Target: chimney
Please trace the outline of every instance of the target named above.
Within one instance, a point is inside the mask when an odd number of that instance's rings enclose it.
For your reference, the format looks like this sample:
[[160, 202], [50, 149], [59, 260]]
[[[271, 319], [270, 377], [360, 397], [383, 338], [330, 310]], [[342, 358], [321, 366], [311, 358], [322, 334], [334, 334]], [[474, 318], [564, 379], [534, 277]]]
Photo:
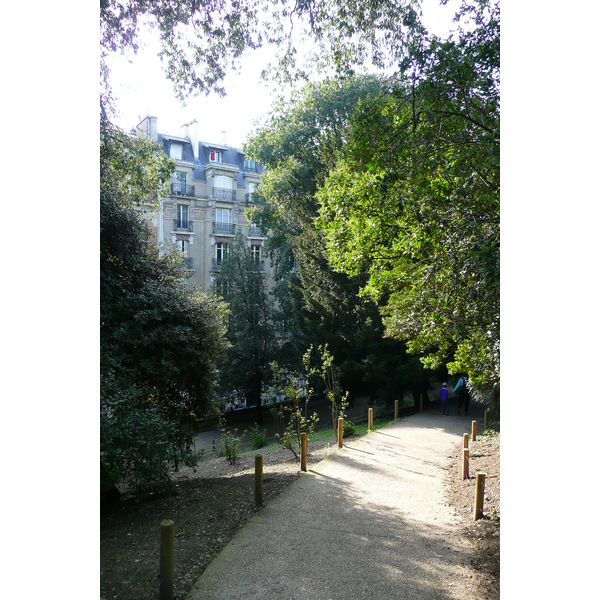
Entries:
[[155, 117], [148, 115], [136, 127], [138, 134], [143, 136], [150, 140], [157, 140], [158, 135], [157, 124], [157, 117]]
[[226, 146], [227, 146], [227, 131], [223, 130], [222, 133], [222, 137], [223, 145]]
[[199, 145], [199, 132], [198, 134], [199, 127], [198, 122], [195, 118], [190, 122], [185, 124], [185, 137], [189, 137], [192, 147], [195, 160], [198, 159]]

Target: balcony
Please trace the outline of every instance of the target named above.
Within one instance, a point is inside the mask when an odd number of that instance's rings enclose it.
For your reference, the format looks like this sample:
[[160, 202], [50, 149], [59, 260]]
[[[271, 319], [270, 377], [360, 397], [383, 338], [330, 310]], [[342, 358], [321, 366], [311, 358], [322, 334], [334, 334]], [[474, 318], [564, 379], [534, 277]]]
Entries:
[[236, 226], [232, 223], [220, 222], [215, 221], [213, 224], [213, 234], [235, 235], [236, 230]]
[[178, 231], [193, 232], [193, 225], [192, 221], [184, 219], [174, 219], [173, 224], [173, 231]]
[[214, 187], [213, 188], [209, 199], [215, 200], [219, 200], [236, 201], [236, 190], [226, 188]]
[[185, 258], [184, 259], [184, 264], [187, 270], [188, 269], [189, 271], [193, 271], [193, 258], [189, 258], [187, 257]]
[[252, 223], [249, 227], [249, 236], [252, 237], [262, 237], [262, 235], [261, 231], [259, 227], [253, 224]]
[[177, 196], [184, 196], [195, 197], [195, 185], [187, 185], [183, 183], [176, 182], [170, 184], [171, 194]]

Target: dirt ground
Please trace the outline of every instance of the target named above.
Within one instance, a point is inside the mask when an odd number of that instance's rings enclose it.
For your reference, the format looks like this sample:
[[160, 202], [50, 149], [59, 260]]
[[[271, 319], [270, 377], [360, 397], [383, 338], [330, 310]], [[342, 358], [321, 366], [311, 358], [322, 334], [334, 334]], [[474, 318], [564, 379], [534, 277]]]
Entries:
[[[100, 593], [103, 600], [142, 600], [158, 595], [160, 524], [164, 519], [174, 520], [175, 540], [174, 544], [175, 598], [185, 598], [192, 586], [207, 566], [257, 510], [254, 500], [254, 457], [257, 452], [241, 454], [235, 465], [230, 465], [226, 459], [213, 453], [205, 457], [195, 470], [186, 469], [177, 474], [175, 495], [141, 497], [125, 497], [117, 504], [101, 509], [101, 538]], [[448, 502], [450, 509], [460, 516], [463, 526], [461, 534], [476, 548], [474, 567], [481, 576], [481, 599], [499, 599], [499, 520], [500, 508], [499, 435], [480, 437], [471, 444], [471, 479], [462, 481], [460, 464], [461, 448], [457, 447], [454, 456], [448, 456]], [[287, 448], [264, 452], [263, 481], [264, 502], [268, 502], [301, 475], [299, 462]], [[485, 519], [472, 521], [476, 471], [487, 472], [484, 506]], [[308, 450], [308, 465], [317, 463], [336, 449], [335, 439], [310, 443]]]
[[[484, 600], [497, 600], [500, 595], [500, 433], [490, 435], [476, 436], [476, 442], [469, 441], [469, 479], [462, 481], [462, 443], [457, 445], [455, 453], [448, 460], [448, 501], [452, 511], [461, 518], [462, 533], [467, 541], [473, 545], [476, 552], [473, 566], [477, 572], [481, 590], [480, 598]], [[476, 472], [486, 473], [483, 511], [485, 517], [473, 522]]]

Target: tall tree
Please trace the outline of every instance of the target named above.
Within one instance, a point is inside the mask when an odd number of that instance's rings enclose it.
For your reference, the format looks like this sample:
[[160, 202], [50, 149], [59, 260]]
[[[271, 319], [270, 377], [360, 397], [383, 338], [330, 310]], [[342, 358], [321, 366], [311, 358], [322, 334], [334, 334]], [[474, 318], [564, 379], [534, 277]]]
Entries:
[[156, 145], [124, 135], [106, 126], [101, 139], [100, 247], [101, 303], [101, 400], [100, 411], [101, 457], [101, 485], [103, 491], [111, 489], [120, 481], [128, 480], [139, 489], [155, 489], [169, 484], [169, 469], [191, 460], [195, 420], [211, 410], [213, 388], [216, 377], [215, 359], [225, 350], [224, 306], [211, 296], [194, 292], [184, 286], [183, 258], [170, 254], [159, 258], [156, 246], [149, 240], [149, 232], [135, 208], [135, 201], [160, 191], [173, 166]]
[[[259, 204], [251, 218], [273, 233], [266, 245], [275, 266], [276, 288], [281, 307], [289, 309], [288, 327], [289, 344], [294, 346], [296, 363], [309, 345], [329, 345], [340, 368], [342, 385], [354, 395], [365, 392], [388, 400], [401, 388], [408, 389], [414, 372], [406, 368], [408, 360], [402, 345], [393, 341], [383, 342], [381, 321], [375, 303], [362, 301], [358, 296], [359, 286], [367, 281], [358, 274], [352, 277], [333, 271], [330, 266], [323, 234], [314, 227], [319, 212], [316, 193], [324, 183], [330, 170], [334, 169], [351, 116], [360, 102], [386, 94], [389, 85], [386, 79], [373, 76], [363, 76], [341, 81], [331, 80], [307, 85], [289, 102], [279, 104], [244, 149], [268, 168], [261, 181]], [[392, 385], [388, 388], [384, 383], [389, 380], [375, 375], [387, 374]]]
[[380, 304], [388, 336], [406, 340], [410, 351], [421, 355], [425, 366], [434, 367], [447, 363], [450, 373], [468, 372], [476, 394], [498, 396], [499, 390], [499, 5], [482, 0], [463, 4], [462, 17], [470, 25], [460, 29], [457, 39], [432, 39], [408, 60], [390, 95], [364, 102], [352, 121], [342, 157], [318, 194], [321, 205], [319, 224], [326, 236], [330, 261], [337, 270], [352, 275], [368, 273], [369, 279], [361, 292]]
[[273, 319], [273, 303], [267, 285], [266, 274], [262, 267], [262, 262], [258, 253], [254, 253], [243, 235], [239, 232], [229, 246], [229, 251], [220, 264], [219, 269], [215, 276], [215, 291], [224, 298], [229, 307], [228, 328], [227, 335], [230, 345], [227, 355], [221, 366], [221, 390], [242, 393], [246, 400], [247, 406], [258, 406], [260, 419], [261, 393], [264, 382], [269, 374], [269, 362], [273, 360], [278, 338]]

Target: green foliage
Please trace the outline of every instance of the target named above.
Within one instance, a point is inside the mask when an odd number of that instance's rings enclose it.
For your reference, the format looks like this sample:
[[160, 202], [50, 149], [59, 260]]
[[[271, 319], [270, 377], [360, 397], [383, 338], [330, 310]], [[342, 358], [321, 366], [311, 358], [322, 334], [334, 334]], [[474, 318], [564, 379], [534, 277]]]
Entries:
[[267, 433], [266, 429], [262, 428], [256, 423], [249, 429], [248, 434], [250, 446], [253, 450], [257, 450], [267, 445]]
[[268, 168], [261, 178], [260, 199], [250, 217], [271, 235], [265, 246], [274, 267], [275, 287], [279, 310], [274, 316], [282, 325], [287, 340], [279, 363], [293, 369], [299, 369], [302, 354], [309, 345], [327, 347], [336, 356], [340, 383], [354, 395], [366, 394], [389, 401], [399, 388], [407, 389], [423, 376], [417, 370], [406, 367], [410, 361], [403, 345], [394, 340], [382, 338], [383, 328], [376, 304], [359, 298], [358, 293], [365, 277], [359, 273], [352, 277], [334, 272], [331, 268], [323, 234], [315, 229], [318, 212], [316, 193], [336, 164], [353, 113], [361, 102], [384, 95], [389, 86], [388, 81], [372, 76], [363, 76], [340, 81], [332, 80], [307, 85], [289, 101], [275, 106], [270, 116], [245, 147], [246, 152]]
[[499, 394], [499, 34], [498, 4], [481, 1], [463, 5], [463, 18], [474, 19], [473, 27], [448, 40], [433, 39], [406, 61], [390, 93], [361, 102], [352, 119], [340, 159], [317, 194], [320, 205], [319, 225], [327, 239], [328, 256], [334, 268], [351, 276], [369, 275], [360, 292], [379, 304], [387, 335], [407, 342], [407, 351], [420, 356], [425, 367], [434, 369], [446, 364], [450, 374], [467, 371], [476, 395]]
[[343, 436], [348, 437], [356, 435], [358, 431], [356, 426], [350, 421], [345, 419], [343, 423]]
[[223, 432], [222, 446], [219, 455], [227, 458], [230, 464], [235, 464], [239, 454], [240, 445], [245, 434], [237, 437], [237, 428], [232, 431], [224, 429]]
[[223, 259], [215, 276], [215, 290], [222, 290], [229, 309], [227, 338], [231, 344], [225, 360], [220, 363], [220, 389], [224, 392], [238, 392], [244, 395], [248, 406], [260, 406], [260, 395], [263, 383], [269, 374], [269, 362], [274, 356], [279, 344], [277, 334], [273, 320], [273, 302], [267, 287], [266, 275], [252, 255], [246, 238], [240, 232], [229, 246], [228, 255]]
[[[345, 419], [346, 410], [348, 406], [348, 391], [343, 397], [337, 384], [338, 376], [333, 364], [334, 358], [330, 352], [327, 345], [319, 347], [318, 351], [320, 355], [320, 366], [319, 371], [327, 392], [327, 397], [331, 404], [332, 418], [332, 426], [337, 432], [338, 420], [340, 417]], [[310, 351], [312, 351], [312, 345]]]
[[[275, 390], [280, 391], [285, 400], [281, 403], [272, 403], [270, 409], [277, 421], [283, 425], [283, 432], [274, 434], [277, 440], [284, 448], [290, 450], [298, 459], [298, 450], [301, 446], [302, 433], [306, 433], [308, 442], [314, 433], [319, 418], [316, 412], [309, 416], [308, 407], [312, 392], [310, 380], [314, 373], [309, 364], [310, 352], [307, 352], [309, 358], [304, 360], [305, 370], [303, 378], [280, 368], [275, 361], [270, 365], [275, 385]], [[303, 407], [301, 401], [301, 394], [304, 398]]]
[[[240, 69], [249, 50], [268, 45], [273, 50], [273, 63], [265, 66], [265, 75], [270, 74], [280, 83], [307, 79], [308, 68], [320, 73], [333, 68], [346, 75], [351, 74], [356, 65], [374, 65], [379, 68], [390, 66], [402, 58], [406, 46], [422, 33], [413, 0], [386, 0], [382, 2], [359, 0], [351, 4], [341, 0], [306, 0], [302, 2], [291, 0], [237, 0], [233, 3], [195, 2], [191, 3], [186, 0], [100, 0], [100, 41], [103, 59], [110, 52], [137, 51], [141, 29], [151, 26], [159, 33], [161, 45], [160, 55], [167, 75], [173, 82], [176, 95], [183, 100], [193, 93], [224, 92], [223, 81], [227, 72]], [[305, 44], [304, 32], [308, 32], [318, 50], [304, 62], [299, 61], [297, 49]]]
[[[123, 180], [134, 161], [132, 157], [139, 146], [141, 162], [150, 160], [152, 153], [146, 143], [128, 139], [104, 124], [101, 149], [100, 236], [101, 346], [101, 396], [100, 417], [102, 490], [126, 479], [138, 489], [156, 489], [167, 486], [169, 469], [194, 462], [192, 446], [195, 420], [212, 409], [212, 395], [216, 374], [215, 359], [225, 351], [225, 307], [214, 298], [186, 288], [183, 282], [183, 265], [178, 256], [158, 256], [158, 249], [150, 242], [148, 230], [133, 206], [138, 199], [147, 197], [158, 191], [154, 185], [162, 180], [151, 167], [138, 169], [125, 186]], [[169, 173], [169, 165], [161, 165], [160, 157], [156, 155], [158, 172]]]

